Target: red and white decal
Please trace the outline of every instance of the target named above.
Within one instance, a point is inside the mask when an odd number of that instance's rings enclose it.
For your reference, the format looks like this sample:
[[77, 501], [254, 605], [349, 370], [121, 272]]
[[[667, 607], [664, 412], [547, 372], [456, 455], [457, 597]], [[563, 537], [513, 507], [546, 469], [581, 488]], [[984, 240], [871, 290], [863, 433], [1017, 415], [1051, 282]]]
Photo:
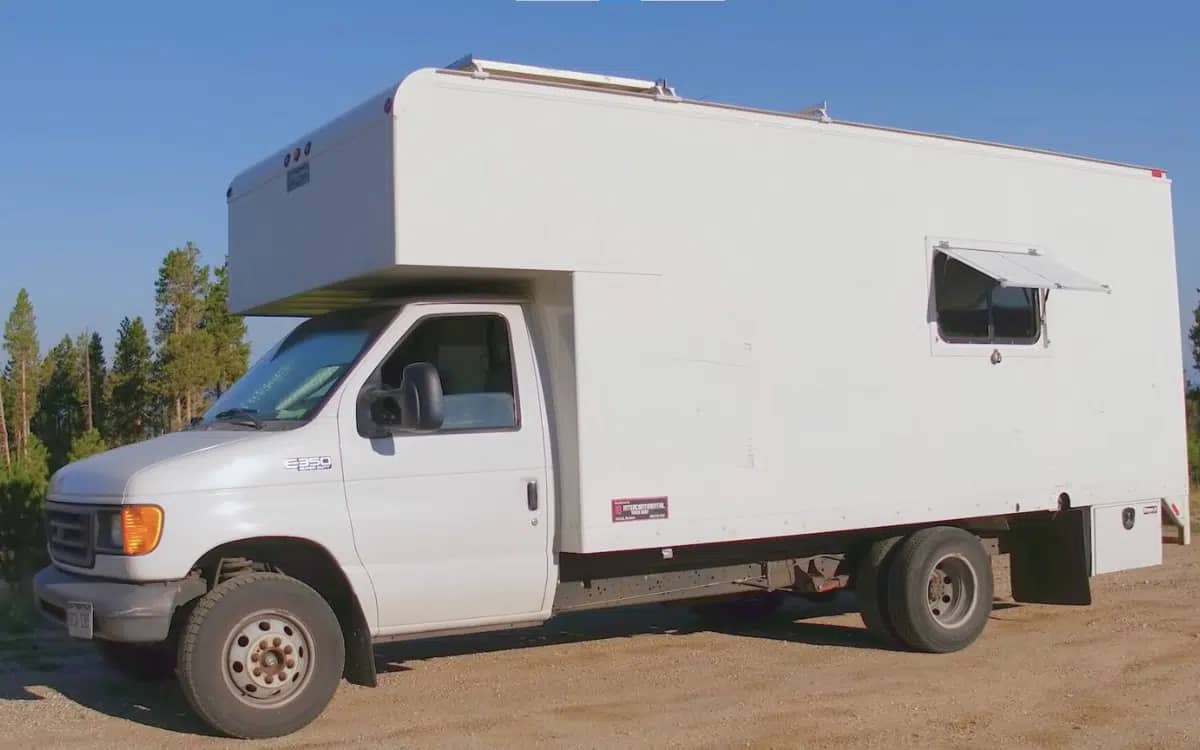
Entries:
[[659, 497], [614, 499], [611, 502], [612, 523], [632, 521], [659, 520], [667, 519], [669, 514], [667, 496]]

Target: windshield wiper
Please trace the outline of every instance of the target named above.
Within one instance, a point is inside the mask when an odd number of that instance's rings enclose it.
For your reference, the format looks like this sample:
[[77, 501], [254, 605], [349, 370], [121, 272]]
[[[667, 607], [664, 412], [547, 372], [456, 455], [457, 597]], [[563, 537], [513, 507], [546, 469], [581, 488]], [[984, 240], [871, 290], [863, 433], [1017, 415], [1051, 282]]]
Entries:
[[232, 408], [217, 413], [213, 418], [213, 422], [223, 422], [251, 427], [260, 430], [264, 428], [263, 422], [257, 415], [257, 410], [250, 408]]

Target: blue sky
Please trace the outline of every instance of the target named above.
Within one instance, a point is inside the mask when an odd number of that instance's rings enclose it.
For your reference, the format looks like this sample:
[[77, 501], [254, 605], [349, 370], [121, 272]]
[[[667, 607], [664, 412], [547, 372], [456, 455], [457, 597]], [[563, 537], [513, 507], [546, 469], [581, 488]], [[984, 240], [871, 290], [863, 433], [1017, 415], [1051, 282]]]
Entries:
[[[1006, 2], [841, 3], [757, 0], [699, 3], [454, 1], [314, 2], [22, 2], [0, 0], [0, 314], [6, 314], [19, 287], [30, 289], [45, 350], [66, 332], [99, 330], [109, 347], [122, 315], [153, 316], [153, 281], [163, 252], [190, 239], [201, 247], [208, 262], [220, 262], [226, 248], [224, 191], [234, 173], [296, 136], [336, 115], [414, 68], [447, 63], [469, 52], [481, 57], [647, 78], [665, 77], [687, 97], [793, 110], [827, 98], [834, 117], [1014, 143], [1164, 167], [1172, 179], [1182, 306], [1189, 316], [1200, 280], [1200, 48], [1200, 5], [1192, 3]], [[250, 330], [257, 353], [284, 331], [278, 323], [253, 322]]]

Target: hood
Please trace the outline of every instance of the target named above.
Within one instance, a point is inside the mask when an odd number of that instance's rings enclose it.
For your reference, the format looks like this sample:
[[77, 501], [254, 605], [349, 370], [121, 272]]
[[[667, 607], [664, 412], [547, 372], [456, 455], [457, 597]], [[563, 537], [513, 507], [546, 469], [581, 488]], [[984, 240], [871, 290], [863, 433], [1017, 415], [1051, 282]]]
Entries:
[[89, 502], [118, 502], [125, 496], [130, 480], [140, 472], [165, 461], [203, 452], [220, 446], [229, 445], [258, 437], [260, 432], [221, 431], [189, 431], [172, 433], [146, 441], [125, 446], [99, 454], [65, 466], [52, 476], [49, 493], [50, 500], [67, 500]]

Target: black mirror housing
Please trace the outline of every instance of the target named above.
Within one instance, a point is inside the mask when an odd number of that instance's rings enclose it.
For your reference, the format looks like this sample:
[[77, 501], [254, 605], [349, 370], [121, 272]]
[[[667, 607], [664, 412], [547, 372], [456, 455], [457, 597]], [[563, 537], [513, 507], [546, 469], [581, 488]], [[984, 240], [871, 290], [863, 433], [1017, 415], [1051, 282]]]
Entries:
[[444, 419], [442, 387], [438, 371], [432, 364], [422, 362], [408, 365], [403, 371], [399, 394], [401, 399], [400, 422], [398, 426], [401, 430], [409, 432], [430, 432], [440, 429]]
[[370, 439], [382, 438], [399, 433], [433, 432], [441, 428], [443, 421], [443, 394], [439, 375], [435, 367], [428, 363], [413, 363], [404, 368], [399, 388], [385, 388], [378, 385], [367, 385], [359, 395], [357, 409], [359, 434]]

